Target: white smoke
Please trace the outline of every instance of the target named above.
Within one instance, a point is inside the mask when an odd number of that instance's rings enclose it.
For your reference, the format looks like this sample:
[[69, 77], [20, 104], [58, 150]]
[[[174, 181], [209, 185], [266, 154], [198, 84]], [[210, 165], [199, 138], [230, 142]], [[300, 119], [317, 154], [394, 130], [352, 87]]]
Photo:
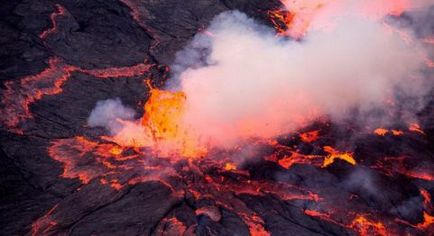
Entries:
[[134, 119], [135, 111], [131, 108], [124, 106], [119, 98], [109, 99], [97, 102], [96, 107], [92, 111], [88, 119], [88, 125], [91, 127], [105, 127], [113, 135], [117, 134], [121, 129], [122, 131], [124, 124], [120, 121], [125, 120], [130, 120]]
[[[314, 27], [308, 30], [301, 40], [295, 41], [287, 38], [277, 37], [273, 29], [262, 25], [238, 11], [226, 12], [216, 16], [205, 33], [198, 33], [189, 44], [177, 54], [175, 61], [171, 68], [174, 75], [167, 88], [183, 91], [187, 97], [182, 124], [192, 133], [205, 143], [222, 147], [227, 147], [249, 138], [267, 138], [291, 132], [319, 118], [326, 117], [336, 120], [344, 118], [356, 108], [361, 116], [353, 120], [369, 120], [364, 113], [372, 109], [383, 110], [389, 109], [389, 100], [395, 96], [396, 91], [407, 96], [421, 98], [432, 88], [432, 83], [421, 79], [426, 68], [425, 59], [422, 54], [428, 51], [410, 30], [402, 29], [396, 30], [377, 15], [388, 12], [383, 10], [376, 12], [376, 17], [362, 17], [354, 5], [342, 14], [334, 15], [333, 27], [325, 29], [321, 27]], [[134, 111], [123, 106], [119, 99], [99, 102], [89, 118], [88, 122], [91, 127], [98, 126], [106, 127], [118, 142], [137, 145], [140, 140], [146, 140], [143, 145], [148, 145], [151, 135], [141, 124], [139, 120], [134, 121]], [[313, 27], [317, 23], [321, 17], [312, 21]], [[120, 122], [127, 119], [131, 122]]]
[[[211, 23], [206, 34], [198, 34], [188, 46], [178, 54], [173, 67], [178, 88], [186, 93], [187, 103], [185, 122], [193, 130], [214, 143], [225, 145], [250, 137], [270, 137], [295, 130], [306, 123], [322, 116], [340, 118], [356, 107], [362, 110], [385, 107], [386, 101], [393, 96], [394, 91], [398, 86], [409, 95], [422, 96], [428, 89], [418, 78], [425, 67], [424, 60], [420, 55], [425, 49], [415, 38], [410, 44], [393, 30], [388, 30], [381, 21], [363, 19], [356, 16], [346, 16], [330, 30], [312, 30], [300, 42], [276, 37], [274, 32], [250, 19], [245, 14], [235, 11], [221, 13]], [[410, 38], [412, 32], [407, 32]]]

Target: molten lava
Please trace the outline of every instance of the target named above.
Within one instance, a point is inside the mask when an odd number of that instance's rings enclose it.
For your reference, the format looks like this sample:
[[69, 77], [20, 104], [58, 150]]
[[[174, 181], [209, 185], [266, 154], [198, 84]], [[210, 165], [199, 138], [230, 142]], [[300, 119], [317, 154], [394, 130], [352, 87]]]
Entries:
[[329, 146], [326, 146], [323, 148], [325, 152], [329, 153], [329, 155], [325, 158], [323, 163], [322, 168], [324, 168], [332, 164], [337, 159], [339, 159], [347, 162], [351, 164], [351, 165], [355, 165], [356, 163], [356, 162], [353, 156], [353, 153], [347, 152], [339, 152], [337, 151], [333, 148]]
[[425, 134], [423, 130], [421, 128], [419, 124], [415, 123], [410, 123], [409, 128], [408, 126], [409, 131], [416, 132], [421, 134]]
[[390, 133], [391, 134], [394, 136], [400, 136], [404, 135], [404, 132], [400, 130], [396, 129], [389, 130], [384, 128], [378, 128], [374, 130], [374, 134], [375, 134], [379, 136], [385, 136]]
[[351, 228], [358, 232], [360, 236], [377, 235], [385, 236], [389, 235], [383, 223], [379, 222], [375, 222], [370, 220], [363, 216], [357, 216], [352, 222], [350, 225]]
[[300, 134], [300, 137], [302, 141], [306, 143], [310, 143], [316, 141], [318, 139], [319, 135], [319, 130], [313, 130], [315, 131], [311, 131]]
[[142, 148], [151, 148], [154, 154], [165, 157], [171, 156], [175, 158], [181, 157], [194, 158], [202, 156], [207, 153], [207, 148], [200, 140], [198, 136], [194, 134], [184, 122], [184, 115], [186, 98], [184, 92], [175, 92], [157, 89], [150, 86], [150, 96], [144, 106], [144, 114], [140, 121], [136, 121], [116, 120], [123, 128], [111, 137], [102, 137], [106, 140], [114, 142], [123, 147]]
[[155, 143], [154, 146], [159, 153], [163, 155], [178, 154], [185, 157], [196, 157], [203, 156], [207, 152], [206, 148], [199, 143], [199, 139], [183, 124], [183, 117], [185, 109], [185, 104], [186, 98], [184, 92], [174, 92], [155, 89], [151, 89], [151, 94], [144, 107], [145, 113], [142, 119], [142, 125], [149, 130]]

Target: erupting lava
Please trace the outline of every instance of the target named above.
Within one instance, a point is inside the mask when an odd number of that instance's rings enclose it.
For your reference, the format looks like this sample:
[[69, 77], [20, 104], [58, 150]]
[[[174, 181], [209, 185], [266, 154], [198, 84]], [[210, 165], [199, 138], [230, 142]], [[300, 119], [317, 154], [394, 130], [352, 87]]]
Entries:
[[157, 89], [152, 87], [148, 81], [148, 86], [150, 89], [150, 95], [144, 106], [144, 116], [138, 121], [131, 121], [118, 119], [114, 121], [119, 123], [122, 128], [112, 137], [105, 136], [104, 139], [114, 142], [123, 147], [138, 148], [150, 148], [155, 155], [166, 157], [172, 156], [175, 159], [179, 157], [191, 158], [195, 158], [203, 156], [207, 153], [207, 147], [202, 143], [197, 135], [195, 135], [183, 121], [185, 109], [186, 98], [184, 92], [175, 92]]
[[155, 89], [151, 89], [151, 94], [144, 107], [145, 113], [142, 119], [142, 126], [149, 128], [157, 150], [164, 155], [171, 153], [171, 152], [186, 157], [197, 157], [206, 154], [206, 148], [200, 146], [199, 141], [183, 123], [183, 117], [186, 98], [184, 92], [174, 92]]

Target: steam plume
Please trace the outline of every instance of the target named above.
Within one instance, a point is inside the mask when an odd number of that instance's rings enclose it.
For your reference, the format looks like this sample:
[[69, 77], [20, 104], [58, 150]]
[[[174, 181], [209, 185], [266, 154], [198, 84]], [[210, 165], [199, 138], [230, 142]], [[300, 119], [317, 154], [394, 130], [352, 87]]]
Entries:
[[[326, 8], [322, 13], [309, 18], [310, 24], [302, 39], [297, 41], [275, 36], [273, 30], [254, 21], [241, 12], [233, 11], [222, 13], [213, 20], [206, 32], [197, 34], [188, 46], [179, 52], [172, 67], [173, 77], [167, 89], [183, 91], [186, 96], [186, 102], [180, 124], [207, 144], [226, 147], [248, 138], [256, 137], [267, 138], [294, 131], [312, 121], [325, 116], [335, 119], [341, 119], [356, 107], [362, 112], [374, 109], [387, 109], [386, 101], [394, 97], [395, 91], [400, 90], [407, 96], [421, 98], [433, 85], [421, 79], [426, 66], [424, 59], [421, 55], [427, 51], [423, 44], [409, 30], [386, 27], [383, 19], [388, 14], [398, 14], [399, 9], [391, 9], [385, 5], [373, 14], [360, 14], [358, 6], [365, 1], [337, 1], [348, 3], [343, 5], [349, 9], [337, 14], [334, 7]], [[107, 116], [105, 110], [101, 111], [101, 104], [96, 107], [88, 121], [91, 126], [104, 126], [109, 128], [115, 136], [122, 136], [126, 140], [139, 140], [149, 136], [149, 132], [139, 126], [139, 122], [114, 122], [114, 117], [130, 119], [135, 115], [132, 111], [119, 106], [119, 101], [113, 106], [102, 106], [108, 110], [119, 108], [119, 110], [110, 112], [117, 115]], [[325, 27], [323, 20], [332, 17], [332, 22]], [[402, 37], [403, 31], [407, 37]], [[307, 17], [301, 13], [300, 17]], [[389, 1], [378, 1], [384, 3]]]
[[92, 111], [88, 119], [88, 125], [91, 127], [106, 127], [110, 131], [113, 136], [120, 131], [123, 126], [120, 120], [130, 120], [134, 119], [135, 111], [131, 108], [124, 106], [119, 98], [114, 99], [110, 99], [102, 101], [97, 102], [96, 107]]
[[351, 108], [358, 107], [363, 110], [385, 107], [385, 101], [392, 96], [395, 88], [400, 87], [409, 95], [420, 96], [426, 92], [418, 78], [425, 65], [419, 53], [424, 51], [423, 46], [415, 40], [411, 45], [404, 40], [395, 32], [386, 30], [381, 22], [363, 19], [356, 16], [347, 16], [330, 30], [312, 30], [300, 42], [276, 38], [272, 31], [260, 25], [240, 12], [225, 12], [215, 18], [208, 30], [212, 35], [199, 34], [185, 50], [179, 53], [175, 65], [176, 71], [182, 71], [176, 77], [180, 89], [186, 93], [187, 103], [185, 122], [195, 131], [219, 144], [230, 144], [238, 140], [249, 137], [271, 137], [286, 132], [293, 131], [308, 122], [325, 115], [334, 118], [342, 118]]

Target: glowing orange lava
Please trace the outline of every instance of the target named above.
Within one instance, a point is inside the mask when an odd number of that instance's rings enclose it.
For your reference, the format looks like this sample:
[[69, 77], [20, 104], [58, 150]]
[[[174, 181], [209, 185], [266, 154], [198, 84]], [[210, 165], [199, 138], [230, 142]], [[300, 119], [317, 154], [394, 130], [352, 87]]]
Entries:
[[388, 234], [386, 228], [383, 223], [379, 222], [375, 222], [370, 220], [363, 216], [357, 216], [352, 222], [350, 225], [351, 228], [358, 232], [360, 236], [376, 235], [387, 236]]
[[356, 162], [353, 156], [353, 153], [347, 152], [339, 152], [337, 151], [333, 148], [329, 146], [324, 146], [323, 150], [328, 153], [330, 154], [325, 158], [323, 163], [322, 168], [324, 168], [332, 164], [336, 159], [340, 159], [345, 161], [351, 164], [351, 165], [355, 165], [356, 163]]
[[418, 123], [410, 123], [408, 129], [413, 132], [416, 132], [421, 134], [425, 134], [424, 131], [423, 131]]
[[294, 15], [293, 13], [283, 10], [274, 10], [268, 12], [270, 19], [272, 22], [274, 27], [279, 35], [285, 35], [288, 25], [289, 27], [292, 21], [293, 21]]
[[374, 130], [374, 134], [378, 135], [379, 136], [385, 136], [390, 133], [394, 136], [400, 136], [404, 135], [404, 132], [400, 130], [396, 129], [389, 130], [384, 128], [378, 128]]
[[402, 156], [400, 157], [386, 157], [382, 160], [378, 160], [376, 164], [372, 166], [373, 169], [377, 169], [381, 171], [388, 176], [392, 176], [396, 174], [399, 174], [407, 176], [411, 178], [415, 178], [427, 181], [434, 181], [434, 173], [429, 167], [425, 166], [416, 168], [410, 168], [409, 163], [410, 158]]
[[403, 135], [403, 131], [399, 130], [392, 130], [392, 134], [395, 136], [399, 136]]
[[318, 139], [319, 135], [319, 130], [313, 130], [315, 131], [311, 131], [303, 133], [299, 135], [302, 141], [306, 143], [310, 143], [316, 141]]
[[430, 193], [426, 190], [422, 188], [420, 189], [420, 193], [423, 198], [423, 200], [424, 208], [430, 211], [432, 211], [432, 207], [433, 208], [431, 203], [432, 199]]
[[389, 131], [387, 129], [381, 128], [377, 128], [374, 132], [375, 134], [381, 136], [385, 136]]
[[225, 163], [224, 168], [224, 169], [228, 171], [232, 171], [237, 169], [237, 166], [235, 164], [229, 162]]
[[150, 130], [152, 137], [155, 142], [154, 148], [160, 153], [164, 155], [177, 154], [186, 157], [196, 157], [203, 156], [207, 152], [206, 148], [199, 143], [199, 138], [193, 134], [183, 123], [183, 118], [185, 107], [186, 95], [182, 92], [174, 92], [156, 89], [151, 89], [151, 94], [144, 107], [145, 113], [142, 119], [142, 125]]
[[422, 229], [422, 230], [427, 229], [433, 224], [434, 224], [434, 216], [431, 215], [424, 211], [423, 214], [424, 221], [416, 225], [416, 227]]

